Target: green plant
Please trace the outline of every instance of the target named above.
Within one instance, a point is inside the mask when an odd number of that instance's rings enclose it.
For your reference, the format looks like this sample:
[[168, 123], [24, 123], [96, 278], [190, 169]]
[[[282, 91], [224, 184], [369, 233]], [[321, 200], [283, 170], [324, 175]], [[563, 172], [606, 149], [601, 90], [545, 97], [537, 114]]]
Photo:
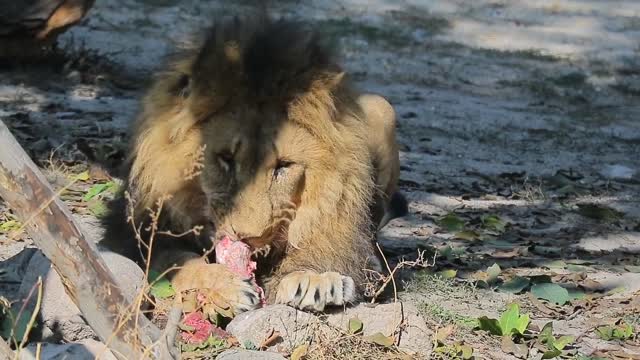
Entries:
[[634, 328], [629, 324], [623, 321], [621, 321], [614, 325], [610, 326], [608, 325], [597, 327], [595, 331], [600, 338], [607, 341], [614, 340], [626, 340], [631, 339], [634, 335]]
[[545, 324], [543, 328], [538, 336], [538, 340], [540, 344], [544, 345], [543, 350], [543, 354], [542, 359], [550, 359], [561, 355], [565, 347], [573, 342], [575, 338], [571, 336], [561, 336], [557, 339], [553, 334], [553, 326], [552, 322], [548, 322], [550, 323]]
[[515, 303], [510, 305], [508, 309], [501, 315], [499, 320], [489, 318], [485, 316], [478, 318], [479, 328], [497, 336], [522, 336], [530, 323], [530, 318], [529, 314], [523, 315], [520, 314], [520, 310], [518, 304]]

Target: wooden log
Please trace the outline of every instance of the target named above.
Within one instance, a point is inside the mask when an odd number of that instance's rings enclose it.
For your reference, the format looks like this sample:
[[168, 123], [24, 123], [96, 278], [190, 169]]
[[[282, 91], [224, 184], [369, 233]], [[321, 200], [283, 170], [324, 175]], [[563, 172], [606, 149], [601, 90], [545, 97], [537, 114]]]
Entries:
[[[93, 243], [88, 242], [66, 207], [55, 194], [43, 175], [31, 160], [1, 120], [0, 123], [0, 196], [25, 224], [26, 231], [51, 262], [61, 278], [68, 294], [82, 312], [87, 322], [101, 339], [105, 342], [117, 357], [125, 359], [140, 359], [145, 347], [148, 347], [161, 336], [159, 330], [142, 315], [137, 318], [115, 282], [113, 277]], [[160, 357], [158, 350], [150, 352], [156, 358]], [[131, 315], [127, 321], [119, 320], [126, 318], [127, 314]], [[118, 330], [118, 323], [122, 325]]]

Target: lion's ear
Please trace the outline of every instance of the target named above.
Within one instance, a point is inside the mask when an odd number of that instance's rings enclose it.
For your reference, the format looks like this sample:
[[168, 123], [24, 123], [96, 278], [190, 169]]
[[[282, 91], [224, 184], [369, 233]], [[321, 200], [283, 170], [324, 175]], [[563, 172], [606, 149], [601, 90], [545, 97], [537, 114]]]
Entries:
[[332, 71], [323, 73], [320, 75], [314, 75], [315, 79], [312, 84], [312, 88], [321, 89], [332, 91], [342, 83], [346, 75], [345, 71], [340, 70], [338, 71]]
[[340, 70], [339, 72], [332, 74], [328, 81], [328, 84], [331, 89], [338, 87], [343, 81], [347, 72]]

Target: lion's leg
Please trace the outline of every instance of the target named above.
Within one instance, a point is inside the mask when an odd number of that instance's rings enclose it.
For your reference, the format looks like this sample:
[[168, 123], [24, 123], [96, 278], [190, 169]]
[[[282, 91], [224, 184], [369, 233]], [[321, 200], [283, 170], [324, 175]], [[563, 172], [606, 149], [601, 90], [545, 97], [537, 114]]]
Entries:
[[369, 126], [367, 134], [369, 148], [371, 152], [376, 174], [376, 184], [380, 192], [377, 197], [377, 204], [375, 208], [384, 214], [374, 214], [374, 220], [380, 228], [393, 218], [405, 215], [408, 207], [401, 194], [397, 193], [397, 185], [400, 169], [398, 146], [396, 140], [396, 119], [395, 112], [389, 102], [381, 96], [373, 94], [362, 94], [357, 101], [364, 112], [365, 118]]
[[289, 252], [279, 265], [274, 275], [265, 281], [265, 290], [268, 302], [286, 304], [305, 310], [321, 311], [327, 306], [335, 305], [339, 306], [352, 303], [362, 297], [367, 282], [365, 269], [374, 269], [377, 261], [372, 243], [367, 237], [360, 238], [356, 237], [353, 241], [341, 242], [335, 240], [333, 248], [327, 246], [326, 241], [310, 241], [306, 242], [309, 246]]
[[336, 272], [327, 272], [319, 273], [312, 271], [297, 271], [288, 274], [281, 279], [277, 287], [275, 298], [275, 303], [287, 304], [303, 310], [309, 310], [322, 311], [327, 306], [348, 304], [356, 299], [356, 290], [354, 281], [351, 277], [342, 275]]
[[209, 264], [202, 257], [195, 253], [186, 251], [166, 251], [158, 255], [153, 267], [164, 268], [178, 265], [178, 269], [170, 273], [170, 278], [173, 288], [179, 293], [188, 290], [196, 289], [213, 299], [222, 299], [232, 308], [234, 315], [239, 313], [257, 308], [260, 303], [259, 296], [250, 279], [242, 277], [228, 269], [224, 264]]

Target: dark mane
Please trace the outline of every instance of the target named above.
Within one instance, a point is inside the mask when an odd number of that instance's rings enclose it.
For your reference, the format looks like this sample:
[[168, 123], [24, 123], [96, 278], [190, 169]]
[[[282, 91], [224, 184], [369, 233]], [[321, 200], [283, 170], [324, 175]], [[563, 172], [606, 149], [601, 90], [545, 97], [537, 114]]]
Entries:
[[282, 20], [273, 21], [263, 17], [257, 19], [237, 18], [222, 20], [211, 28], [193, 66], [193, 90], [202, 94], [223, 92], [228, 95], [245, 95], [243, 101], [271, 101], [275, 99], [287, 100], [304, 91], [315, 81], [334, 76], [342, 71], [335, 61], [335, 51], [319, 33], [312, 30], [301, 22]]

